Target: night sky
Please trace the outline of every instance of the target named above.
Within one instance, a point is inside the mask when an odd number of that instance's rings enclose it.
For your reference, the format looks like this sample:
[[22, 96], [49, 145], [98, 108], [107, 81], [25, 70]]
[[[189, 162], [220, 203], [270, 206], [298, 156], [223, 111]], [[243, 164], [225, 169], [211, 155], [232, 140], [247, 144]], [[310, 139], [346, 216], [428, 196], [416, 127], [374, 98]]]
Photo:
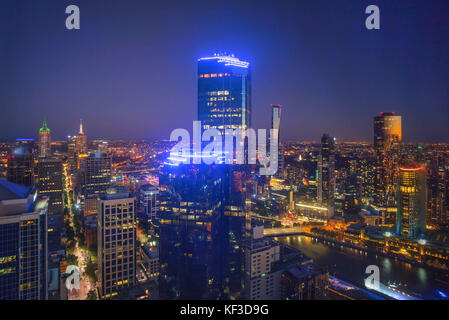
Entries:
[[[348, 0], [266, 1], [232, 0], [220, 1], [122, 0], [118, 1], [80, 0], [1, 0], [0, 8], [0, 140], [36, 137], [43, 118], [47, 119], [54, 141], [77, 133], [80, 118], [84, 119], [85, 131], [89, 138], [167, 138], [174, 128], [187, 128], [190, 132], [197, 112], [196, 58], [226, 51], [252, 63], [252, 83], [253, 128], [268, 128], [270, 121], [270, 104], [283, 104], [282, 139], [319, 140], [324, 131], [344, 141], [372, 141], [372, 119], [381, 111], [393, 111], [403, 116], [403, 140], [420, 142], [449, 141], [449, 1], [411, 0]], [[65, 29], [65, 7], [71, 4], [79, 5], [81, 13], [81, 30]], [[366, 30], [365, 25], [365, 7], [374, 3], [380, 7], [381, 30]]]

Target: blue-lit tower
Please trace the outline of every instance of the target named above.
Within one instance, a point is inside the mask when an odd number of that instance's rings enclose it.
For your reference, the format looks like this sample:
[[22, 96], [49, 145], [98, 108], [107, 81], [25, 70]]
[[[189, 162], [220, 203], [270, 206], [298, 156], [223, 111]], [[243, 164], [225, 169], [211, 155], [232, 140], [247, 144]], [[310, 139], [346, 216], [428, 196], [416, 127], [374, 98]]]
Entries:
[[202, 124], [202, 131], [212, 127], [220, 130], [229, 129], [245, 129], [251, 127], [251, 79], [249, 62], [241, 61], [233, 55], [227, 55], [217, 54], [210, 57], [205, 57], [198, 59], [198, 119]]

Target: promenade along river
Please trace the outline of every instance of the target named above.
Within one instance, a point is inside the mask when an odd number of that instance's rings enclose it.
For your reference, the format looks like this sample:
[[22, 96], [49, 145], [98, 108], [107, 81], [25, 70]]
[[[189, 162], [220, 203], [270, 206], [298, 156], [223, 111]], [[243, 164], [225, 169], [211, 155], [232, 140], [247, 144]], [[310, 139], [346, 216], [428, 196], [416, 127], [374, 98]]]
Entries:
[[421, 296], [424, 299], [439, 299], [449, 297], [449, 274], [446, 272], [439, 272], [426, 268], [409, 264], [395, 259], [374, 254], [342, 246], [321, 240], [313, 239], [309, 236], [286, 236], [274, 238], [280, 242], [300, 250], [305, 255], [313, 259], [314, 263], [328, 270], [330, 274], [359, 287], [364, 288], [364, 279], [368, 276], [365, 272], [367, 265], [377, 265], [380, 270], [380, 282], [385, 285], [392, 283], [399, 284], [408, 291]]

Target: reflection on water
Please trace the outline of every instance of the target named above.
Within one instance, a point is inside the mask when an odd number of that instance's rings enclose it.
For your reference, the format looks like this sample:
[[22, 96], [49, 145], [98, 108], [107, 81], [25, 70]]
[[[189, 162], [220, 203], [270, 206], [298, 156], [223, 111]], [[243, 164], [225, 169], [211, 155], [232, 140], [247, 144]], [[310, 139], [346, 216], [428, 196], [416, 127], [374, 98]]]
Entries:
[[438, 289], [449, 296], [449, 275], [409, 264], [390, 257], [385, 257], [355, 249], [346, 247], [328, 242], [314, 239], [304, 236], [289, 236], [276, 238], [279, 241], [300, 250], [307, 256], [313, 259], [316, 264], [327, 269], [329, 273], [349, 282], [359, 286], [364, 287], [364, 281], [366, 277], [365, 270], [368, 265], [375, 265], [379, 266], [380, 272], [380, 282], [386, 285], [392, 283], [404, 287], [409, 291], [422, 295], [423, 298], [432, 299], [439, 299], [442, 295], [438, 293]]

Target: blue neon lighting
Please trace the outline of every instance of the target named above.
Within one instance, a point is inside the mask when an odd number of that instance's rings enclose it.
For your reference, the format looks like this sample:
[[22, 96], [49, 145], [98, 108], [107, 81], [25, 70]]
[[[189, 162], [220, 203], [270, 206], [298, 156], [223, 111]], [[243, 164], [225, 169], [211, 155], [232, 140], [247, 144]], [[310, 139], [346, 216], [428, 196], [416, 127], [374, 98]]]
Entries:
[[215, 55], [211, 57], [205, 57], [198, 59], [198, 61], [211, 60], [217, 60], [218, 63], [224, 63], [226, 67], [227, 66], [235, 66], [239, 67], [248, 68], [249, 66], [249, 62], [243, 61], [242, 61], [232, 55]]

